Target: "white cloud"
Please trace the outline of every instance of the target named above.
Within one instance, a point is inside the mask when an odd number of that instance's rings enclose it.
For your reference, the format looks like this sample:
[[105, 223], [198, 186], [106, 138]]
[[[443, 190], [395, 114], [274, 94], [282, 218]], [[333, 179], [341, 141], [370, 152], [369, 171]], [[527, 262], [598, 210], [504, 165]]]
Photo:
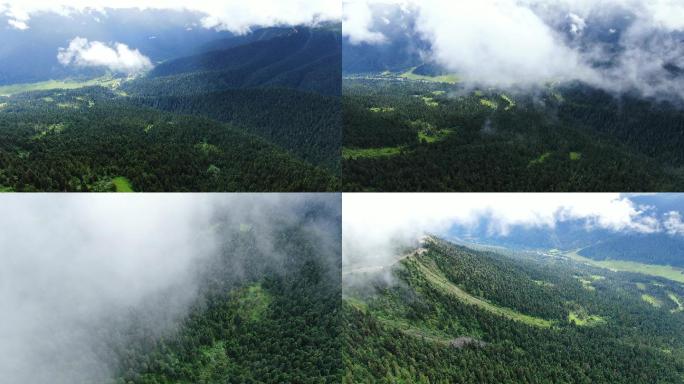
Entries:
[[202, 21], [202, 26], [245, 34], [252, 26], [270, 26], [282, 24], [314, 24], [321, 21], [334, 20], [341, 20], [341, 4], [339, 0], [253, 0], [249, 1], [235, 0], [196, 0], [191, 2], [183, 0], [30, 0], [0, 0], [0, 4], [4, 4], [6, 8], [4, 12], [10, 17], [29, 25], [30, 15], [42, 11], [49, 11], [67, 15], [74, 12], [79, 12], [87, 10], [97, 10], [130, 8], [147, 9], [165, 9], [197, 11], [205, 15]]
[[[371, 29], [373, 22], [373, 15], [368, 3], [364, 2], [344, 2], [343, 31], [344, 36], [348, 37], [352, 44], [366, 43], [371, 44], [376, 44], [385, 42], [386, 38], [382, 33], [373, 31]], [[387, 25], [391, 22], [389, 19], [385, 18], [383, 20]]]
[[[423, 38], [432, 44], [431, 58], [460, 75], [465, 81], [491, 86], [516, 86], [539, 85], [550, 81], [579, 80], [610, 91], [620, 92], [637, 89], [647, 96], [684, 98], [684, 79], [672, 77], [664, 67], [670, 63], [684, 69], [684, 48], [681, 44], [681, 36], [671, 34], [684, 32], [684, 2], [672, 0], [480, 0], [476, 1], [462, 0], [451, 1], [441, 0], [351, 0], [354, 5], [344, 7], [345, 25], [353, 26], [344, 32], [352, 43], [366, 42], [380, 44], [388, 39], [375, 29], [382, 27], [374, 12], [381, 12], [377, 4], [394, 4], [416, 15], [416, 29]], [[594, 40], [582, 40], [596, 23], [608, 23], [598, 26], [607, 31], [621, 32], [618, 44], [620, 51], [611, 67], [593, 67], [595, 60], [605, 61], [609, 54], [604, 43]]]
[[116, 72], [135, 73], [151, 69], [152, 65], [150, 59], [142, 54], [136, 49], [131, 49], [127, 45], [120, 43], [116, 43], [110, 46], [102, 42], [96, 41], [91, 42], [84, 38], [76, 37], [69, 44], [68, 48], [59, 48], [57, 57], [59, 62], [65, 66], [74, 65], [80, 67], [104, 67]]
[[[305, 194], [142, 194], [136, 195], [6, 194], [0, 197], [0, 314], [0, 384], [40, 384], [111, 383], [111, 370], [118, 366], [116, 351], [128, 345], [129, 337], [165, 335], [175, 329], [176, 321], [184, 318], [216, 264], [230, 263], [230, 271], [221, 272], [222, 279], [240, 278], [242, 272], [259, 270], [260, 266], [242, 264], [257, 257], [270, 269], [276, 269], [296, 254], [277, 245], [283, 226], [299, 225], [311, 241], [312, 253], [339, 264], [339, 239], [336, 224], [325, 218], [303, 220], [304, 207], [323, 204], [337, 212], [339, 204], [338, 196]], [[258, 233], [248, 255], [231, 243], [232, 233], [243, 225]]]
[[586, 27], [587, 25], [585, 20], [581, 17], [571, 12], [571, 13], [568, 14], [568, 17], [571, 22], [571, 32], [576, 35], [581, 35]]
[[664, 226], [668, 234], [673, 235], [684, 235], [684, 221], [683, 223], [681, 213], [674, 211], [667, 213], [665, 217]]
[[[149, 194], [129, 197], [107, 196], [52, 196], [46, 195], [2, 197], [3, 214], [0, 219], [0, 311], [3, 315], [0, 327], [0, 382], [9, 384], [30, 383], [107, 383], [108, 363], [94, 352], [111, 322], [133, 310], [157, 325], [154, 329], [162, 333], [168, 320], [183, 314], [199, 287], [192, 269], [215, 253], [220, 243], [210, 229], [212, 201], [209, 197], [174, 195], [165, 196]], [[151, 297], [166, 301], [163, 309], [149, 307]]]
[[29, 28], [27, 24], [23, 21], [13, 19], [9, 19], [11, 20], [8, 20], [8, 24], [14, 28], [20, 30], [25, 30]]
[[532, 10], [513, 1], [485, 0], [470, 3], [466, 6], [459, 2], [453, 2], [446, 4], [440, 0], [426, 0], [421, 2], [417, 22], [417, 31], [432, 43], [432, 53], [435, 60], [468, 80], [476, 83], [495, 84], [504, 86], [537, 83], [544, 80], [570, 80], [578, 76], [593, 77], [592, 71], [583, 63], [580, 54], [561, 43], [555, 31], [541, 20]]
[[394, 255], [394, 245], [408, 244], [426, 233], [446, 233], [453, 225], [472, 226], [487, 218], [491, 224], [490, 231], [505, 236], [514, 226], [533, 227], [554, 227], [557, 223], [572, 220], [583, 220], [588, 228], [601, 228], [616, 231], [633, 231], [643, 233], [652, 233], [662, 230], [659, 221], [651, 215], [648, 209], [637, 206], [627, 198], [617, 194], [498, 194], [344, 194], [343, 199], [343, 260], [346, 265], [385, 265]]

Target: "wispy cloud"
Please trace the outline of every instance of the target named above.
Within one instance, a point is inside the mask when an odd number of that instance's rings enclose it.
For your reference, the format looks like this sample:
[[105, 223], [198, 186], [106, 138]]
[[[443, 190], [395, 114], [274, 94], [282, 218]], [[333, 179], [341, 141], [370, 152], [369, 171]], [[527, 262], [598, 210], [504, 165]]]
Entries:
[[8, 24], [12, 27], [19, 30], [25, 30], [29, 28], [26, 22], [18, 20], [13, 19], [9, 19], [11, 20], [8, 20]]
[[654, 215], [651, 209], [637, 205], [627, 197], [616, 194], [349, 194], [343, 196], [343, 257], [346, 264], [369, 263], [383, 265], [394, 256], [396, 245], [408, 245], [426, 233], [445, 233], [454, 226], [475, 227], [485, 219], [492, 233], [505, 236], [515, 227], [538, 228], [554, 228], [559, 222], [582, 221], [587, 229], [598, 228], [607, 230], [640, 233], [653, 233], [680, 230], [684, 235], [684, 226], [676, 215], [670, 215], [664, 223]]
[[684, 100], [684, 76], [674, 77], [673, 73], [684, 69], [684, 47], [681, 43], [684, 30], [684, 2], [667, 0], [602, 0], [481, 0], [477, 1], [411, 0], [348, 0], [344, 7], [345, 34], [353, 45], [360, 43], [381, 44], [391, 37], [380, 33], [385, 23], [380, 16], [388, 3], [404, 11], [398, 13], [401, 18], [413, 18], [412, 31], [431, 45], [426, 57], [459, 74], [467, 81], [492, 86], [529, 86], [540, 85], [550, 81], [579, 80], [610, 91], [621, 92], [636, 90], [647, 96], [679, 97]]
[[76, 37], [69, 44], [68, 48], [59, 48], [57, 57], [59, 62], [65, 66], [72, 65], [80, 67], [103, 67], [115, 72], [132, 73], [141, 72], [152, 68], [152, 64], [149, 58], [140, 53], [137, 49], [131, 49], [126, 45], [121, 43], [117, 43], [110, 45], [97, 41], [91, 42], [84, 38]]
[[342, 9], [340, 0], [253, 0], [249, 1], [231, 0], [218, 1], [214, 0], [196, 0], [191, 2], [179, 0], [57, 0], [53, 1], [43, 0], [0, 0], [0, 12], [5, 14], [17, 23], [26, 27], [30, 27], [30, 16], [35, 13], [47, 11], [62, 14], [92, 10], [103, 12], [107, 9], [119, 9], [126, 8], [187, 10], [199, 12], [204, 15], [202, 22], [203, 27], [242, 33], [249, 31], [254, 26], [270, 26], [282, 24], [315, 24], [322, 21], [333, 20], [340, 20]]

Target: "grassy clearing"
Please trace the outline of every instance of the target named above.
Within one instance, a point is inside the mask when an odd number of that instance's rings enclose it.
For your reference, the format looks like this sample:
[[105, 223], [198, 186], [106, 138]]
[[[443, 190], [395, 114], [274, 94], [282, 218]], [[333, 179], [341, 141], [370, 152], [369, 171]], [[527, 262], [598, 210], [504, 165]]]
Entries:
[[579, 152], [570, 152], [569, 155], [569, 159], [572, 161], [577, 161], [581, 159], [582, 158], [582, 154]]
[[671, 310], [672, 313], [684, 311], [684, 304], [674, 293], [670, 292], [668, 292], [668, 296], [675, 304], [676, 306], [677, 307]]
[[552, 283], [541, 280], [533, 280], [534, 283], [540, 286], [545, 287], [553, 287], [556, 286]]
[[391, 107], [373, 107], [369, 108], [369, 110], [374, 113], [390, 113], [395, 111], [395, 108]]
[[662, 277], [674, 281], [681, 283], [684, 283], [684, 270], [671, 266], [647, 264], [629, 261], [615, 260], [609, 260], [599, 261], [584, 257], [578, 254], [579, 250], [566, 253], [565, 255], [573, 260], [594, 266], [607, 269], [614, 271], [641, 273], [646, 275]]
[[231, 293], [233, 299], [238, 307], [238, 312], [243, 319], [253, 321], [257, 321], [261, 320], [268, 309], [272, 299], [270, 295], [257, 283], [235, 291]]
[[507, 111], [515, 107], [516, 105], [516, 104], [513, 99], [506, 95], [506, 94], [502, 94], [500, 95], [503, 100], [507, 102], [508, 105], [503, 109], [506, 111]]
[[417, 338], [444, 345], [448, 345], [453, 338], [448, 335], [437, 330], [430, 329], [425, 327], [419, 327], [414, 325], [403, 319], [390, 319], [380, 316], [375, 317], [384, 325], [398, 330], [407, 335]]
[[595, 315], [590, 315], [584, 310], [581, 309], [576, 311], [570, 311], [568, 315], [568, 321], [578, 326], [595, 326], [600, 325], [606, 323], [606, 321], [603, 317]]
[[580, 276], [576, 276], [576, 277], [580, 283], [581, 283], [583, 288], [590, 291], [595, 291], [596, 288], [592, 285], [592, 280], [590, 280], [583, 278]]
[[202, 367], [199, 373], [199, 383], [207, 383], [216, 382], [222, 378], [216, 377], [218, 373], [223, 372], [231, 365], [229, 358], [226, 353], [224, 341], [219, 341], [210, 347], [204, 346], [200, 348], [201, 357], [200, 362]]
[[454, 131], [447, 129], [440, 130], [427, 132], [423, 131], [418, 132], [418, 139], [422, 141], [423, 140], [428, 143], [432, 143], [437, 142], [442, 140], [451, 133]]
[[497, 103], [494, 101], [487, 99], [480, 99], [480, 104], [494, 110], [498, 109], [498, 103]]
[[424, 101], [425, 105], [431, 108], [435, 108], [439, 106], [439, 103], [436, 101], [431, 97], [424, 96], [420, 98]]
[[355, 297], [349, 296], [344, 296], [344, 301], [351, 306], [360, 311], [366, 313], [368, 310], [368, 305], [363, 301]]
[[604, 276], [598, 275], [582, 276], [576, 275], [575, 278], [582, 284], [583, 288], [584, 288], [590, 291], [595, 291], [596, 289], [592, 284], [593, 282], [601, 280], [603, 280], [606, 278]]
[[637, 290], [638, 289], [642, 291], [644, 291], [646, 289], [646, 285], [643, 283], [636, 283]]
[[425, 81], [429, 82], [442, 83], [455, 84], [460, 81], [458, 77], [452, 74], [447, 75], [435, 76], [431, 76], [421, 75], [414, 73], [415, 67], [398, 76], [409, 80], [420, 81]]
[[57, 105], [59, 108], [66, 109], [77, 109], [81, 106], [79, 104], [70, 102], [65, 102], [67, 103], [57, 103]]
[[554, 322], [520, 313], [512, 309], [501, 307], [493, 304], [483, 299], [471, 295], [454, 284], [438, 271], [436, 271], [423, 263], [418, 258], [411, 258], [406, 261], [414, 264], [417, 268], [425, 277], [427, 281], [444, 293], [451, 295], [467, 303], [478, 307], [491, 313], [533, 326], [547, 328], [552, 326]]
[[205, 141], [202, 142], [197, 144], [194, 147], [207, 156], [213, 154], [220, 153], [220, 150], [216, 145], [210, 144]]
[[436, 96], [446, 95], [446, 91], [438, 90], [437, 91], [433, 91], [432, 94]]
[[43, 138], [49, 134], [57, 134], [63, 132], [66, 126], [64, 123], [59, 123], [58, 124], [54, 124], [46, 125], [38, 124], [33, 128], [38, 133], [32, 137], [34, 139], [39, 139]]
[[[430, 342], [446, 346], [449, 346], [454, 338], [450, 335], [440, 331], [440, 330], [423, 327], [413, 324], [407, 320], [402, 318], [390, 318], [380, 313], [373, 311], [373, 315], [377, 321], [386, 327], [397, 330], [409, 336]], [[344, 296], [345, 303], [364, 313], [368, 313], [369, 309], [368, 304], [359, 298], [348, 296]]]
[[546, 152], [537, 158], [530, 161], [528, 165], [529, 166], [539, 165], [544, 163], [545, 161], [549, 159], [552, 154], [551, 152]]
[[658, 299], [653, 296], [646, 294], [642, 294], [641, 297], [642, 300], [650, 304], [654, 307], [656, 308], [660, 308], [661, 307], [663, 303]]
[[104, 76], [99, 78], [84, 81], [70, 80], [52, 80], [40, 82], [0, 86], [0, 96], [10, 96], [15, 94], [33, 91], [61, 89], [76, 89], [91, 86], [100, 86], [112, 88], [116, 88], [120, 84], [121, 80], [108, 76]]
[[134, 192], [131, 183], [127, 178], [123, 177], [117, 177], [113, 179], [112, 180], [113, 185], [114, 184], [116, 192]]
[[564, 98], [560, 93], [556, 91], [552, 91], [551, 94], [551, 95], [558, 103], [562, 103], [564, 102]]
[[385, 147], [381, 148], [366, 148], [362, 149], [348, 148], [343, 148], [342, 151], [343, 158], [349, 160], [349, 159], [366, 158], [388, 157], [397, 155], [401, 153], [402, 147]]

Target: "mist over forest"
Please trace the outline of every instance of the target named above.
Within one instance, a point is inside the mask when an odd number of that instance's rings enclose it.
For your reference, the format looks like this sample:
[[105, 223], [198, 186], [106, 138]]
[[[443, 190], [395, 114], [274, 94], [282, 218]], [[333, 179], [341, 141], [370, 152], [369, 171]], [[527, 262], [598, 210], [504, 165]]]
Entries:
[[[288, 278], [308, 262], [318, 265], [320, 273], [317, 278], [326, 286], [334, 287], [339, 263], [339, 199], [333, 195], [147, 195], [134, 196], [80, 196], [64, 195], [2, 196], [3, 214], [0, 220], [0, 282], [0, 305], [4, 319], [0, 324], [0, 380], [4, 383], [113, 383], [116, 377], [126, 377], [134, 382], [144, 382], [144, 370], [138, 373], [122, 371], [123, 366], [131, 366], [133, 356], [150, 354], [164, 338], [168, 344], [194, 326], [191, 319], [204, 316], [213, 295], [221, 294], [227, 300], [241, 287], [268, 279]], [[212, 344], [210, 334], [205, 330], [206, 343]], [[303, 292], [300, 300], [309, 300]], [[154, 369], [146, 364], [142, 369]]]

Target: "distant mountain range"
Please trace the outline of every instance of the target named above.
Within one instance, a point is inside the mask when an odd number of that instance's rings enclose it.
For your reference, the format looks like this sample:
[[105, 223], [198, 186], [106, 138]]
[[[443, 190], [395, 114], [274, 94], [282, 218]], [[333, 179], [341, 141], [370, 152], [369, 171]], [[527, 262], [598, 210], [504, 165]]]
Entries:
[[185, 81], [197, 82], [209, 89], [224, 88], [242, 88], [263, 86], [291, 88], [328, 94], [339, 94], [341, 85], [339, 79], [340, 75], [339, 64], [341, 57], [341, 36], [339, 30], [317, 29], [302, 27], [293, 27], [288, 30], [280, 28], [260, 30], [248, 36], [218, 41], [203, 47], [218, 49], [207, 52], [162, 63], [151, 71], [148, 78], [153, 79], [176, 76]]
[[[489, 228], [493, 222], [491, 219], [483, 219], [476, 228], [453, 227], [450, 232], [450, 236], [496, 245], [500, 245], [517, 249], [557, 249], [568, 251], [580, 249], [579, 254], [596, 260], [625, 260], [656, 264], [684, 267], [684, 236], [680, 233], [669, 233], [665, 227], [655, 233], [641, 233], [627, 229], [618, 231], [587, 226], [586, 220], [559, 221], [554, 228], [544, 227], [529, 227], [513, 226], [507, 235], [492, 233]], [[653, 195], [633, 195], [628, 198], [638, 207], [648, 210], [649, 214], [662, 220], [672, 212], [684, 213], [684, 196], [677, 194], [655, 194]]]

